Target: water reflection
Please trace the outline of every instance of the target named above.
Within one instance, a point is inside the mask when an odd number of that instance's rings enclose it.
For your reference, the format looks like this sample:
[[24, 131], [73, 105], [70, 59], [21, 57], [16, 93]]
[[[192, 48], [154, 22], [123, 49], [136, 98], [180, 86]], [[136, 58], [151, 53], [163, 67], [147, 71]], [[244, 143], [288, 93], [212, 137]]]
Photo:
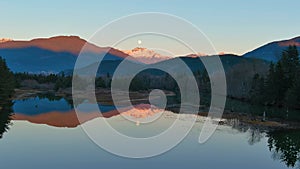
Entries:
[[268, 142], [269, 150], [274, 153], [272, 157], [277, 160], [279, 160], [283, 162], [289, 167], [295, 167], [296, 163], [300, 161], [300, 131], [290, 130], [292, 131], [278, 131], [268, 132]]
[[[0, 138], [2, 138], [4, 133], [8, 131], [11, 124], [11, 120], [23, 120], [38, 124], [44, 124], [56, 127], [68, 127], [72, 128], [77, 127], [80, 123], [77, 118], [77, 114], [70, 105], [69, 102], [60, 97], [52, 98], [54, 97], [49, 98], [44, 96], [34, 98], [30, 98], [26, 100], [16, 101], [15, 104], [11, 101], [0, 102]], [[300, 160], [300, 131], [271, 131], [264, 129], [243, 124], [242, 125], [238, 119], [234, 119], [230, 120], [227, 120], [226, 124], [231, 126], [240, 133], [247, 133], [248, 145], [254, 145], [266, 139], [268, 143], [266, 149], [268, 148], [271, 153], [271, 157], [276, 160], [280, 161], [288, 167], [296, 167]], [[94, 111], [86, 112], [82, 112], [80, 115], [84, 117], [83, 123], [90, 121], [96, 118], [109, 118], [115, 116], [123, 115], [136, 120], [137, 124], [142, 125], [143, 120], [148, 120], [157, 116], [161, 111], [158, 109], [154, 109], [149, 105], [145, 104], [135, 105], [135, 108], [125, 108], [121, 109], [121, 112], [117, 111], [114, 106], [100, 105], [99, 106], [103, 114]], [[82, 102], [79, 106], [84, 106], [89, 103]], [[14, 115], [12, 108], [14, 108]]]
[[249, 139], [248, 141], [249, 145], [254, 145], [256, 143], [260, 142], [262, 140], [263, 136], [263, 134], [260, 130], [256, 129], [257, 130], [252, 129], [251, 131], [250, 129], [249, 135]]
[[259, 126], [254, 126], [246, 125], [242, 123], [237, 119], [227, 119], [226, 122], [235, 129], [239, 131], [240, 132], [247, 132], [248, 134], [248, 141], [249, 145], [253, 145], [260, 142], [265, 136], [267, 139], [269, 151], [272, 153], [271, 157], [275, 160], [281, 161], [282, 162], [288, 167], [294, 167], [298, 164], [297, 168], [300, 168], [300, 131], [298, 130], [274, 130], [263, 128], [257, 127]]
[[[114, 116], [121, 115], [128, 118], [132, 118], [135, 122], [140, 123], [146, 122], [156, 117], [159, 113], [163, 112], [159, 109], [154, 107], [147, 104], [139, 104], [141, 105], [136, 105], [132, 108], [123, 108], [118, 111], [112, 106], [98, 106], [103, 110], [107, 110], [100, 113], [96, 111], [91, 110], [89, 111], [76, 113], [74, 109], [71, 109], [67, 111], [53, 111], [41, 113], [33, 113], [29, 111], [19, 112], [15, 112], [11, 119], [16, 120], [28, 121], [32, 123], [39, 124], [45, 124], [50, 126], [59, 127], [66, 127], [73, 128], [79, 125], [92, 120], [96, 118], [109, 118]], [[83, 103], [77, 106], [81, 107], [88, 107], [88, 103]], [[80, 116], [81, 121], [78, 120], [78, 116]], [[31, 107], [35, 107], [32, 104]], [[18, 107], [20, 106], [15, 106]]]
[[237, 119], [229, 119], [231, 120], [227, 120], [232, 127], [232, 128], [236, 129], [241, 132], [248, 132], [248, 141], [249, 145], [253, 145], [260, 142], [264, 136], [264, 130], [263, 130], [259, 128], [247, 125], [246, 125], [242, 123]]
[[11, 118], [13, 110], [12, 111], [13, 102], [9, 100], [1, 100], [0, 105], [0, 138], [2, 138], [5, 132], [7, 132], [12, 124], [11, 122]]

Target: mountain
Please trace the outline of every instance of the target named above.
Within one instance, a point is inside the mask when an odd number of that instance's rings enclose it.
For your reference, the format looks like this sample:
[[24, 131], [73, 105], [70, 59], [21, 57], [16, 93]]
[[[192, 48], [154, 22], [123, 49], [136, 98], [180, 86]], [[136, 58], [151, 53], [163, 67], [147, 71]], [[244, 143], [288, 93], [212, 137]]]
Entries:
[[258, 48], [243, 55], [243, 57], [250, 58], [256, 58], [274, 62], [277, 62], [281, 57], [282, 52], [290, 45], [294, 45], [297, 46], [297, 47], [300, 52], [300, 36], [295, 38], [287, 40], [277, 41], [269, 43]]
[[173, 58], [170, 56], [168, 56], [162, 55], [153, 50], [152, 50], [145, 48], [137, 47], [131, 50], [124, 50], [123, 52], [131, 56], [136, 60], [143, 63], [150, 64], [155, 63], [166, 60]]
[[[46, 124], [50, 126], [59, 127], [65, 127], [72, 128], [76, 127], [81, 124], [85, 123], [92, 120], [96, 118], [109, 118], [113, 117], [118, 116], [121, 114], [125, 115], [123, 116], [133, 117], [138, 120], [144, 119], [159, 113], [163, 110], [161, 110], [148, 104], [138, 104], [140, 105], [135, 105], [134, 108], [128, 108], [126, 107], [119, 110], [114, 109], [106, 112], [101, 111], [101, 113], [97, 112], [98, 111], [76, 113], [75, 110], [71, 110], [63, 112], [61, 111], [45, 112], [38, 114], [30, 114], [15, 112], [12, 117], [13, 120], [28, 121], [32, 123], [39, 124]], [[80, 121], [79, 122], [78, 116], [80, 117]]]
[[[129, 58], [129, 64], [138, 64], [138, 66], [146, 66], [143, 64], [158, 64], [171, 63], [179, 57], [167, 56], [150, 49], [138, 47], [131, 50], [121, 51], [117, 49], [106, 47], [99, 47], [76, 36], [56, 36], [58, 37], [33, 39], [29, 41], [16, 41], [9, 39], [0, 39], [0, 56], [6, 59], [9, 68], [14, 72], [45, 73], [56, 73], [68, 70], [68, 74], [71, 74], [80, 51], [86, 62], [80, 64], [80, 68], [89, 70], [90, 65], [96, 66], [99, 61], [100, 56], [104, 57], [103, 61], [100, 66], [101, 68], [97, 75], [112, 74], [116, 68], [124, 58]], [[300, 36], [289, 40], [273, 42], [247, 53], [241, 57], [233, 55], [223, 55], [220, 57], [223, 63], [225, 68], [230, 68], [235, 65], [234, 62], [247, 62], [247, 65], [251, 65], [250, 62], [261, 62], [256, 60], [259, 59], [269, 61], [277, 61], [280, 57], [282, 52], [287, 46], [292, 45], [298, 46], [300, 51]], [[199, 57], [206, 57], [199, 54], [192, 54], [180, 58], [189, 64], [189, 67], [194, 71], [200, 68], [205, 68], [198, 65]], [[180, 71], [180, 68], [174, 67], [174, 71]], [[85, 50], [81, 52], [82, 46], [85, 46]], [[262, 60], [261, 63], [266, 64]]]
[[[8, 65], [11, 70], [15, 72], [48, 73], [57, 73], [64, 70], [73, 68], [75, 64], [77, 58], [80, 52], [82, 52], [83, 57], [85, 57], [86, 62], [81, 65], [83, 67], [98, 61], [99, 57], [100, 56], [105, 54], [104, 60], [121, 60], [129, 56], [128, 55], [116, 49], [107, 47], [99, 47], [84, 40], [76, 36], [56, 36], [58, 37], [46, 38], [35, 39], [28, 41], [16, 41], [4, 39], [3, 38], [0, 44], [0, 56], [6, 59]], [[85, 51], [81, 51], [81, 50], [83, 46], [85, 47]]]
[[[105, 76], [108, 74], [112, 76], [119, 65], [122, 61], [123, 60], [103, 60], [99, 65], [99, 62], [95, 62], [87, 66], [77, 69], [77, 71], [81, 74], [85, 73], [87, 75], [93, 74], [94, 70], [96, 70], [98, 67], [97, 76]], [[144, 65], [144, 64], [136, 62], [129, 60], [126, 61], [128, 69], [135, 67]], [[72, 75], [73, 73], [73, 68], [71, 68], [63, 71], [65, 75]]]
[[12, 39], [6, 38], [2, 38], [1, 40], [0, 38], [0, 43], [11, 41], [12, 41]]
[[9, 40], [9, 39], [0, 44], [0, 49], [14, 49], [27, 48], [34, 47], [55, 52], [64, 52], [69, 53], [74, 55], [78, 55], [84, 45], [86, 50], [83, 52], [90, 53], [101, 53], [105, 52], [109, 50], [110, 54], [118, 56], [124, 58], [129, 56], [118, 50], [108, 47], [99, 47], [84, 40], [77, 36], [55, 36], [57, 37], [45, 38], [41, 38], [35, 39], [28, 41], [19, 41]]

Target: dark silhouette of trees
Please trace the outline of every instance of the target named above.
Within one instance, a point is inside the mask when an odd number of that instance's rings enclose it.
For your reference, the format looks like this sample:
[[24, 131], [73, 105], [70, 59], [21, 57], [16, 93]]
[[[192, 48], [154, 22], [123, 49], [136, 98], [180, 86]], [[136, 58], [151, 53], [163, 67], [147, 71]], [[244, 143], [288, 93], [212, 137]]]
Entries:
[[274, 131], [268, 133], [268, 146], [270, 151], [273, 151], [278, 154], [280, 160], [284, 162], [288, 167], [294, 167], [300, 156], [300, 142], [299, 131]]
[[285, 94], [288, 88], [287, 82], [287, 78], [286, 80], [285, 75], [281, 61], [280, 61], [276, 64], [275, 71], [275, 75], [273, 80], [274, 82], [272, 86], [266, 86], [271, 88], [272, 87], [274, 88], [274, 92], [272, 96], [273, 96], [274, 100], [274, 104], [281, 106], [285, 103], [283, 103], [285, 96]]
[[12, 111], [13, 102], [7, 98], [6, 100], [1, 100], [0, 105], [0, 138], [2, 138], [5, 132], [7, 132], [9, 130], [9, 126], [12, 125], [11, 120], [11, 118], [13, 110]]
[[289, 107], [293, 107], [299, 109], [300, 109], [300, 74], [299, 70], [297, 74], [296, 74], [294, 83], [293, 83], [291, 88], [287, 91], [286, 100], [287, 106]]
[[43, 83], [53, 83], [58, 82], [56, 81], [60, 78], [58, 77], [64, 77], [56, 74], [42, 75], [44, 74], [31, 74], [27, 73], [23, 72], [25, 73], [16, 73], [14, 74], [17, 85], [17, 87], [20, 87], [21, 82], [25, 80], [33, 80], [37, 81], [37, 82], [42, 84]]
[[4, 100], [4, 99], [12, 97], [12, 95], [14, 92], [15, 82], [13, 73], [10, 71], [6, 64], [5, 60], [0, 57], [0, 100]]
[[284, 80], [285, 80], [287, 86], [292, 86], [293, 83], [295, 79], [296, 74], [299, 69], [299, 54], [296, 46], [289, 46], [288, 49], [283, 52], [281, 60], [279, 62], [281, 63], [285, 78], [284, 76]]
[[72, 87], [72, 78], [73, 80], [72, 76], [68, 76], [62, 75], [63, 76], [58, 76], [57, 81], [55, 83], [55, 88], [54, 88], [56, 91], [60, 89], [64, 89], [67, 88]]
[[263, 97], [265, 95], [262, 93], [266, 92], [264, 90], [265, 88], [264, 77], [262, 77], [258, 74], [255, 74], [253, 78], [252, 87], [251, 85], [250, 94], [250, 99], [251, 103], [256, 104], [260, 103], [265, 100], [264, 99]]
[[269, 71], [265, 79], [259, 75], [254, 75], [252, 83], [252, 87], [249, 94], [249, 98], [252, 103], [265, 105], [282, 107], [284, 106], [294, 108], [300, 108], [299, 102], [300, 98], [300, 84], [299, 75], [300, 69], [299, 54], [296, 46], [290, 46], [284, 51], [283, 51], [281, 59], [274, 65], [272, 62], [270, 65]]
[[106, 88], [106, 84], [103, 78], [101, 77], [97, 77], [95, 81], [95, 86], [97, 87]]
[[48, 74], [50, 75], [42, 74], [30, 74], [25, 72], [23, 73], [14, 73], [16, 85], [17, 88], [21, 87], [21, 83], [26, 80], [33, 80], [37, 82], [38, 84], [42, 84], [53, 83], [54, 85], [54, 89], [56, 90], [68, 88], [72, 86], [72, 76], [70, 75], [65, 75], [64, 73], [58, 74]]
[[13, 103], [12, 103], [11, 99], [14, 93], [15, 83], [14, 75], [13, 74], [9, 69], [6, 64], [5, 60], [0, 57], [0, 138], [2, 138], [4, 133], [8, 131], [9, 127], [10, 124], [11, 126], [11, 116], [13, 111], [12, 108]]

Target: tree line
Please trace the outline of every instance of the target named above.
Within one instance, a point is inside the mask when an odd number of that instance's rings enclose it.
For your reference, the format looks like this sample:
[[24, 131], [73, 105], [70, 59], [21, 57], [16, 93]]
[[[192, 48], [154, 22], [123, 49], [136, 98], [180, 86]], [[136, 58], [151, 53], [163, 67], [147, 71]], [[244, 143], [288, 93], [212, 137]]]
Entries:
[[250, 102], [253, 104], [258, 104], [266, 106], [273, 106], [300, 109], [300, 69], [299, 54], [296, 46], [290, 46], [282, 52], [282, 56], [280, 60], [276, 63], [272, 63], [270, 64], [268, 72], [266, 76], [258, 74], [254, 75], [251, 88], [249, 95]]
[[[171, 91], [176, 94], [176, 99], [179, 103], [181, 99], [181, 93], [177, 83], [173, 77], [167, 73], [159, 70], [156, 71], [160, 72], [156, 74], [152, 74], [146, 71], [141, 72], [136, 75], [131, 82], [129, 90], [132, 91], [149, 91], [152, 89], [158, 89]], [[35, 81], [40, 84], [45, 84], [49, 83], [54, 84], [54, 90], [56, 91], [61, 90], [72, 87], [72, 83], [73, 77], [72, 75], [65, 75], [64, 73], [56, 74], [51, 74], [47, 75], [43, 74], [16, 73], [15, 73], [14, 75], [17, 88], [22, 87], [22, 82], [27, 80], [31, 80]], [[203, 71], [198, 70], [194, 72], [194, 76], [198, 84], [201, 97], [201, 104], [206, 104], [207, 106], [210, 102], [210, 82], [207, 71]], [[110, 89], [112, 80], [112, 76], [108, 73], [105, 75], [97, 76], [95, 80], [95, 88], [101, 88]], [[76, 80], [82, 83], [85, 88], [89, 83], [84, 81], [83, 77], [75, 76]], [[176, 78], [186, 78], [187, 76], [183, 74], [178, 74]], [[113, 79], [118, 83], [123, 83], [121, 82], [127, 79]]]
[[9, 130], [9, 127], [11, 123], [11, 118], [13, 110], [12, 109], [13, 102], [11, 100], [14, 93], [15, 83], [14, 75], [13, 74], [7, 66], [5, 60], [0, 57], [0, 138], [2, 138], [4, 133]]

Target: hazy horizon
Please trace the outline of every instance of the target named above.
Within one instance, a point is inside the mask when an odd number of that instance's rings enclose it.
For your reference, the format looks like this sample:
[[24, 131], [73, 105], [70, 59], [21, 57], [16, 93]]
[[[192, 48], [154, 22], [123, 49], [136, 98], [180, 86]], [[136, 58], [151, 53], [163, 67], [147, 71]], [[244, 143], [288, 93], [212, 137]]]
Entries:
[[0, 2], [4, 16], [1, 21], [2, 30], [0, 34], [0, 38], [10, 38], [16, 40], [28, 40], [43, 37], [51, 37], [61, 35], [74, 35], [79, 36], [84, 39], [89, 39], [98, 29], [111, 21], [130, 14], [149, 11], [167, 13], [181, 17], [194, 24], [205, 33], [212, 42], [218, 53], [223, 52], [241, 55], [266, 43], [279, 40], [288, 39], [299, 36], [298, 32], [300, 24], [293, 18], [297, 16], [297, 9], [300, 4], [300, 2], [273, 1], [271, 6], [269, 1], [263, 2], [256, 0], [249, 3], [234, 0], [230, 1], [204, 1], [200, 2], [194, 1], [187, 2], [175, 0], [170, 3], [166, 1], [162, 2], [158, 1], [147, 1], [142, 4], [138, 1], [132, 1], [122, 4], [122, 8], [119, 7], [117, 1], [104, 1], [106, 2], [95, 1], [87, 3], [76, 3], [76, 1], [68, 1], [61, 2], [56, 0], [48, 2], [34, 0], [30, 0], [23, 4], [20, 0], [8, 1], [5, 0]]

